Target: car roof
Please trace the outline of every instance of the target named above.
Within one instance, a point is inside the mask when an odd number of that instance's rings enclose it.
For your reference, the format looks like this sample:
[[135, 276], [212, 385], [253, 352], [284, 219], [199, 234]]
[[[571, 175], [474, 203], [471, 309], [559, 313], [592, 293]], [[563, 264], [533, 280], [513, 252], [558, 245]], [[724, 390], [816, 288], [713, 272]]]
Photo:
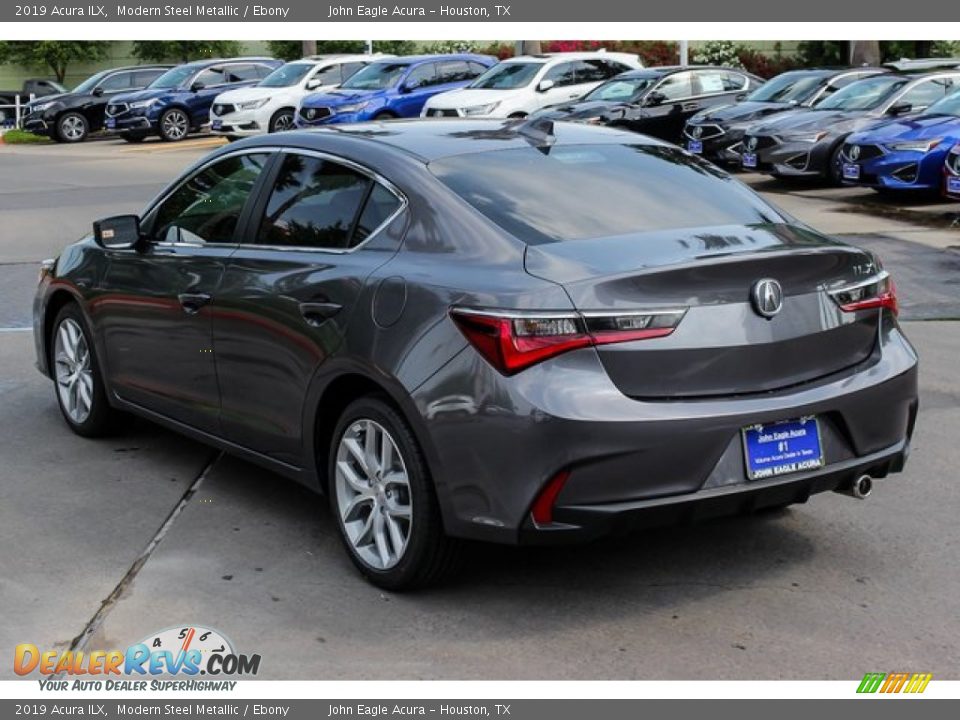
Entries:
[[309, 56], [290, 61], [286, 64], [305, 64], [338, 63], [353, 62], [363, 60], [373, 61], [390, 59], [395, 56], [384, 53], [375, 53], [371, 54], [361, 53], [342, 53], [338, 54], [325, 54]]
[[736, 68], [723, 66], [707, 65], [671, 65], [669, 66], [656, 66], [637, 69], [627, 71], [616, 76], [620, 79], [656, 77], [660, 77], [684, 71], [693, 70], [717, 70], [737, 72], [747, 75], [754, 75], [743, 68]]
[[389, 62], [395, 64], [414, 64], [427, 61], [448, 60], [492, 60], [496, 59], [489, 56], [471, 53], [453, 53], [451, 54], [431, 54], [413, 55], [389, 57], [384, 57], [374, 62]]
[[[375, 143], [393, 151], [398, 151], [424, 163], [454, 156], [511, 149], [602, 144], [665, 145], [659, 140], [623, 130], [572, 122], [499, 120], [433, 119], [429, 120], [414, 119], [337, 125], [283, 133], [283, 142], [324, 151], [338, 141], [361, 141], [367, 144]], [[276, 144], [278, 136], [272, 135], [266, 144]]]
[[127, 71], [158, 69], [169, 69], [176, 66], [173, 64], [152, 63], [150, 64], [123, 66], [111, 68], [103, 72], [109, 73]]
[[602, 58], [606, 57], [613, 58], [626, 58], [637, 59], [638, 55], [624, 52], [610, 52], [603, 49], [590, 51], [547, 53], [534, 54], [517, 56], [505, 59], [500, 62], [507, 63], [521, 63], [528, 62], [542, 64], [554, 63], [572, 60]]
[[250, 62], [282, 62], [271, 57], [263, 56], [251, 56], [249, 57], [215, 58], [211, 59], [197, 60], [181, 64], [185, 67], [192, 67], [201, 68], [223, 63]]

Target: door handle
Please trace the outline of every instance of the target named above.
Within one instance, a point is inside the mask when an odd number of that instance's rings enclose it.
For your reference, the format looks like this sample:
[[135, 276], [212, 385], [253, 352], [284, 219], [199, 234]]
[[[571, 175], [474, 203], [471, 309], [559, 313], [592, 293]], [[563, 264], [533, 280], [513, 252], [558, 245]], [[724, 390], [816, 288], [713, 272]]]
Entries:
[[183, 293], [178, 295], [178, 299], [184, 312], [190, 315], [194, 315], [198, 313], [200, 309], [209, 303], [213, 299], [209, 294], [201, 293]]
[[305, 302], [299, 304], [299, 310], [306, 323], [314, 327], [318, 327], [326, 321], [336, 315], [343, 307], [339, 304], [327, 302]]

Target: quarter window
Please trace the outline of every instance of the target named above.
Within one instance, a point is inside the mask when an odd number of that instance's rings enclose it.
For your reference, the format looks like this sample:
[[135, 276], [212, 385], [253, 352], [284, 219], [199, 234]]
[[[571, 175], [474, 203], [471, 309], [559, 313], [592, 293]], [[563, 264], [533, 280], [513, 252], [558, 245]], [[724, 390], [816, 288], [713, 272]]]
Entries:
[[358, 244], [367, 238], [399, 209], [400, 201], [394, 194], [378, 183], [374, 183], [362, 212], [358, 220], [351, 245]]
[[255, 184], [269, 157], [265, 152], [232, 156], [211, 165], [185, 182], [170, 195], [149, 215], [144, 224], [149, 235], [157, 242], [226, 243], [236, 242], [234, 237], [240, 215]]

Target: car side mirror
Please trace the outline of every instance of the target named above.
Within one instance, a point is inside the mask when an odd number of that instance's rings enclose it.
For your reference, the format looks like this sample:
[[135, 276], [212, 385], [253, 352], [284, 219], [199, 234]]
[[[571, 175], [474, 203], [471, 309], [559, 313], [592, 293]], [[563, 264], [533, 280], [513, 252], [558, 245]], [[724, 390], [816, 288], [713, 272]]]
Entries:
[[93, 222], [94, 238], [97, 244], [104, 248], [113, 250], [134, 249], [138, 247], [141, 241], [140, 218], [133, 214], [114, 216]]
[[315, 78], [307, 81], [306, 86], [305, 86], [307, 90], [314, 90], [321, 86], [321, 81]]
[[543, 80], [538, 83], [537, 88], [536, 88], [538, 92], [546, 92], [555, 87], [555, 81], [551, 80]]
[[404, 83], [399, 86], [398, 90], [402, 94], [408, 94], [414, 90], [419, 86], [415, 83], [412, 84]]
[[643, 104], [647, 106], [659, 106], [666, 100], [666, 96], [659, 92], [654, 91], [648, 94]]
[[102, 87], [97, 87], [93, 89], [91, 94], [96, 97], [101, 97], [104, 93], [104, 91]]
[[197, 81], [192, 84], [190, 88], [191, 92], [195, 93], [205, 88], [204, 83]]
[[891, 106], [887, 111], [888, 115], [896, 116], [903, 115], [909, 113], [914, 109], [911, 103], [901, 103]]

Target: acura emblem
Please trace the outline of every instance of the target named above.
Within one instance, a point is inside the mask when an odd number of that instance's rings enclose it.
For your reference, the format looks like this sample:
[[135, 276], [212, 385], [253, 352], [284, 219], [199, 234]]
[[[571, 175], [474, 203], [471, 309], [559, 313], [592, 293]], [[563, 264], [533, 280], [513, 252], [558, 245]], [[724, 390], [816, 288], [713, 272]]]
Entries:
[[758, 144], [758, 139], [754, 136], [750, 136], [747, 142], [747, 149], [752, 152], [756, 149]]
[[778, 314], [782, 308], [783, 300], [783, 291], [779, 282], [773, 279], [761, 279], [754, 284], [751, 293], [751, 298], [755, 311], [760, 315], [767, 318], [771, 318]]
[[853, 145], [850, 150], [849, 155], [850, 159], [854, 161], [858, 160], [861, 153], [861, 149], [859, 145]]
[[702, 127], [700, 126], [695, 126], [693, 130], [693, 136], [696, 140], [697, 139], [701, 138], [703, 131]]

